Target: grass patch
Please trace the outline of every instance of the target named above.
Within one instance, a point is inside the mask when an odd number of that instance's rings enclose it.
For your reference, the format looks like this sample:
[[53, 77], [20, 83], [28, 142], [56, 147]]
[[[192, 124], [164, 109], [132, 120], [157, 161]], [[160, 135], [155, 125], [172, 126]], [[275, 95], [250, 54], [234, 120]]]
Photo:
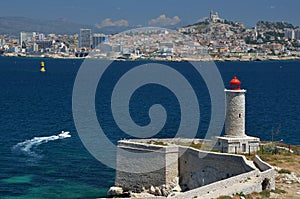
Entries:
[[264, 197], [267, 198], [271, 197], [270, 196], [270, 192], [266, 190], [263, 191], [259, 193], [259, 194]]
[[283, 194], [287, 193], [285, 190], [277, 189], [270, 191], [277, 194]]
[[220, 196], [216, 199], [232, 199], [232, 197], [228, 196]]
[[286, 158], [285, 161], [288, 162], [295, 162], [295, 160], [291, 158]]
[[276, 164], [280, 164], [285, 163], [281, 160], [277, 160], [276, 163]]
[[208, 151], [212, 150], [212, 148], [211, 143], [203, 142], [199, 143], [195, 143], [193, 142], [188, 145], [185, 145], [199, 150], [210, 150]]
[[151, 141], [153, 140], [149, 141], [148, 140], [147, 144], [150, 144], [162, 146], [168, 146], [168, 144], [161, 141]]
[[284, 174], [291, 174], [291, 171], [287, 169], [282, 169], [277, 173]]

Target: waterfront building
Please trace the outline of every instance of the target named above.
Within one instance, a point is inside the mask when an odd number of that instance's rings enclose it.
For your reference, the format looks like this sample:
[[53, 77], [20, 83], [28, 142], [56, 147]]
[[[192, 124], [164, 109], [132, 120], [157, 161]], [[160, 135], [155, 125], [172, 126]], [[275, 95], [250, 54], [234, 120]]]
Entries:
[[3, 47], [5, 44], [6, 43], [4, 38], [0, 38], [0, 47]]
[[39, 45], [36, 43], [35, 42], [32, 46], [32, 51], [34, 52], [38, 52], [39, 50]]
[[292, 29], [285, 29], [285, 38], [291, 39], [294, 40], [295, 38], [295, 31]]
[[294, 30], [295, 34], [295, 38], [296, 40], [300, 40], [300, 28], [298, 28]]
[[33, 32], [20, 32], [20, 44], [23, 44], [23, 42], [31, 42], [33, 39], [35, 35], [35, 33]]
[[102, 34], [93, 34], [92, 41], [92, 48], [95, 49], [95, 48], [99, 49], [99, 45], [104, 42], [107, 42], [108, 41], [107, 37], [108, 38], [106, 35]]
[[45, 35], [41, 33], [38, 35], [38, 40], [44, 40], [45, 39]]
[[20, 52], [20, 48], [17, 46], [10, 46], [8, 52], [11, 53], [19, 53]]
[[101, 52], [106, 53], [113, 51], [113, 46], [111, 44], [107, 43], [104, 43], [100, 45], [100, 48]]
[[79, 40], [79, 47], [84, 48], [91, 48], [91, 29], [80, 29]]
[[49, 40], [41, 40], [36, 42], [38, 45], [39, 49], [42, 49], [51, 48], [51, 47], [53, 43], [53, 41]]

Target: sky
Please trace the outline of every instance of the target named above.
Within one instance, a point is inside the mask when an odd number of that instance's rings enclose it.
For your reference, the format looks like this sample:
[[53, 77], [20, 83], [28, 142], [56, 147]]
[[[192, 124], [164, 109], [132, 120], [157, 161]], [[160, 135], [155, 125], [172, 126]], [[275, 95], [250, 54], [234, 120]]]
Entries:
[[289, 22], [300, 27], [300, 19], [299, 15], [300, 1], [296, 0], [211, 0], [46, 0], [9, 0], [7, 1], [2, 1], [0, 5], [0, 17], [14, 16], [53, 20], [62, 18], [68, 21], [89, 25], [97, 25], [98, 27], [113, 26], [161, 26], [181, 24], [186, 25], [195, 23], [204, 17], [208, 17], [210, 9], [218, 12], [221, 18], [245, 23], [247, 27], [254, 27], [258, 20], [283, 21]]

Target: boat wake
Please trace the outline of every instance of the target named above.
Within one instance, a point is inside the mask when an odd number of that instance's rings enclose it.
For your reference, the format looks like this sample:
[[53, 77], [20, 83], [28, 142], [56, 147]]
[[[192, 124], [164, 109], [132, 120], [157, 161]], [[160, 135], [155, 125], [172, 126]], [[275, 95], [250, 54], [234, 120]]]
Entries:
[[46, 137], [34, 137], [33, 139], [24, 141], [17, 144], [12, 148], [14, 152], [15, 151], [20, 152], [26, 155], [36, 157], [40, 157], [33, 149], [42, 144], [47, 143], [50, 141], [58, 140], [63, 139], [69, 138], [71, 137], [70, 132], [67, 131], [67, 132], [62, 131], [60, 134]]

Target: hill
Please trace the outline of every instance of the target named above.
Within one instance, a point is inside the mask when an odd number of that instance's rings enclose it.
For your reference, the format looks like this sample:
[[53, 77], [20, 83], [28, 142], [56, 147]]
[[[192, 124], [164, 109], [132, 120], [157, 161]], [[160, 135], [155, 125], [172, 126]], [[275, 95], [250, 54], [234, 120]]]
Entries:
[[295, 27], [291, 24], [286, 22], [276, 22], [262, 21], [258, 21], [257, 24], [257, 29], [260, 30], [274, 30], [278, 29], [283, 30], [287, 28], [292, 29], [297, 28]]
[[18, 33], [22, 31], [29, 32], [41, 32], [46, 33], [67, 34], [71, 34], [76, 33], [78, 32], [80, 28], [91, 28], [91, 26], [73, 23], [66, 20], [65, 19], [47, 20], [34, 19], [22, 17], [0, 17], [0, 34], [14, 34]]
[[93, 25], [88, 25], [71, 22], [65, 19], [47, 20], [35, 19], [23, 17], [0, 17], [0, 34], [18, 34], [23, 31], [26, 32], [40, 32], [44, 33], [67, 34], [73, 34], [78, 33], [80, 28], [87, 28], [92, 29], [92, 32], [97, 33], [111, 34], [116, 33], [132, 28], [133, 27], [106, 27], [98, 28]]

